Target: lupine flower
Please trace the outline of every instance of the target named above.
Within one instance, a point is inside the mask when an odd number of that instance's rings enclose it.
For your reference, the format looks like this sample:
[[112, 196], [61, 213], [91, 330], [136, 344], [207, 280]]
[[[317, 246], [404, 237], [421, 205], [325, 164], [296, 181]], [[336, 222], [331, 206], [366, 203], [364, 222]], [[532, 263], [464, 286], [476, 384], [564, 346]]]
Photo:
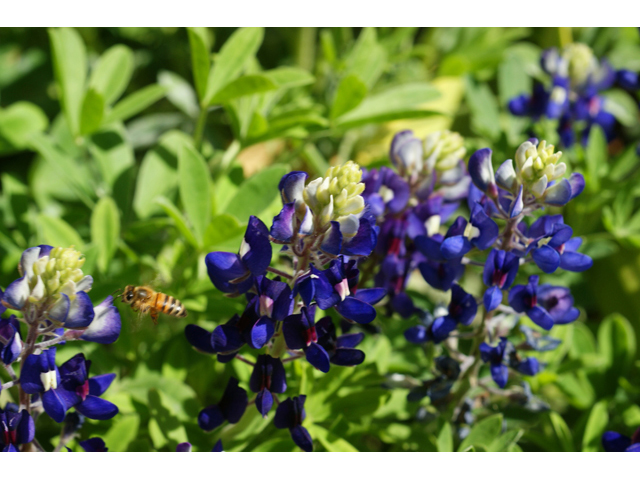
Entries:
[[33, 354], [28, 356], [24, 363], [21, 374], [20, 381], [21, 386], [24, 391], [29, 394], [40, 394], [45, 412], [53, 419], [59, 423], [63, 421], [67, 410], [67, 406], [63, 398], [58, 390], [61, 384], [60, 374], [55, 362], [56, 348], [51, 348], [37, 355]]
[[251, 391], [258, 393], [255, 403], [258, 410], [264, 418], [267, 416], [273, 404], [273, 397], [272, 393], [284, 393], [287, 387], [286, 382], [286, 375], [282, 361], [278, 358], [273, 358], [269, 355], [259, 355], [252, 372], [249, 384]]
[[578, 309], [573, 306], [574, 301], [569, 289], [564, 287], [545, 284], [538, 287], [537, 292], [537, 300], [539, 305], [547, 311], [553, 320], [554, 324], [565, 324], [573, 322], [578, 318], [580, 313]]
[[353, 366], [361, 364], [365, 358], [364, 352], [355, 348], [364, 338], [364, 333], [344, 334], [338, 337], [331, 317], [327, 316], [316, 322], [317, 344], [327, 352], [330, 363], [342, 366]]
[[446, 262], [441, 262], [433, 261], [428, 259], [424, 262], [420, 263], [418, 267], [423, 277], [428, 284], [434, 288], [444, 291], [448, 291], [456, 281], [460, 279], [464, 272], [465, 267], [461, 262], [461, 258], [457, 258]]
[[483, 282], [489, 287], [486, 291], [483, 298], [484, 305], [487, 312], [491, 311], [498, 307], [502, 301], [502, 290], [508, 290], [513, 283], [517, 274], [519, 266], [519, 258], [511, 252], [493, 249], [487, 258], [483, 272]]
[[306, 399], [306, 395], [301, 395], [297, 397], [288, 398], [279, 405], [276, 411], [274, 422], [275, 427], [281, 429], [288, 428], [294, 443], [303, 450], [309, 452], [313, 451], [313, 442], [306, 428], [301, 425], [306, 416], [304, 405]]
[[91, 288], [93, 280], [91, 276], [85, 276], [81, 270], [84, 260], [79, 252], [71, 248], [63, 249], [58, 247], [54, 248], [47, 245], [41, 245], [36, 247], [29, 248], [23, 252], [19, 266], [19, 271], [23, 276], [9, 285], [3, 295], [2, 302], [8, 308], [16, 310], [23, 310], [30, 304], [47, 304], [47, 319], [66, 328], [83, 328], [89, 326], [94, 317], [94, 310], [87, 293]]
[[92, 438], [79, 442], [80, 446], [87, 452], [107, 452], [110, 450], [106, 446], [104, 440], [99, 437], [92, 437]]
[[467, 326], [471, 324], [477, 312], [477, 304], [473, 296], [464, 291], [459, 285], [454, 284], [451, 289], [452, 294], [450, 303], [448, 307], [448, 315], [441, 317], [435, 319], [431, 328], [431, 331], [435, 342], [439, 342], [447, 338], [452, 331], [456, 329], [459, 324]]
[[9, 318], [4, 319], [0, 319], [0, 361], [6, 365], [8, 365], [16, 361], [21, 354], [23, 346], [20, 331], [19, 321], [13, 314]]
[[238, 254], [227, 252], [211, 252], [205, 257], [205, 261], [210, 279], [217, 288], [224, 293], [234, 295], [244, 293], [251, 288], [254, 283], [252, 276], [259, 276], [264, 274], [271, 261], [272, 253], [271, 244], [269, 240], [269, 231], [262, 221], [256, 217], [251, 216]]
[[508, 378], [508, 368], [504, 363], [507, 344], [507, 340], [505, 337], [501, 337], [497, 346], [492, 347], [486, 343], [482, 343], [480, 346], [481, 357], [484, 362], [490, 364], [490, 370], [492, 378], [500, 388], [505, 388]]
[[318, 343], [318, 336], [315, 321], [315, 315], [316, 307], [313, 305], [309, 307], [302, 307], [301, 313], [289, 316], [283, 323], [282, 330], [288, 348], [294, 350], [304, 350], [307, 361], [316, 368], [325, 373], [329, 371], [330, 365], [329, 353]]
[[252, 311], [255, 322], [251, 329], [251, 334], [248, 343], [254, 348], [262, 348], [271, 338], [275, 330], [275, 322], [283, 320], [292, 313], [293, 307], [293, 298], [290, 287], [286, 283], [276, 280], [271, 280], [264, 276], [256, 277], [255, 289], [257, 293], [248, 292], [247, 297], [248, 303], [245, 313], [242, 317], [249, 317]]
[[532, 240], [527, 251], [531, 251], [532, 257], [537, 266], [546, 273], [552, 273], [559, 267], [567, 271], [581, 272], [590, 268], [593, 263], [591, 258], [577, 251], [583, 241], [579, 238], [571, 238], [573, 231], [569, 226], [565, 225], [561, 215], [539, 217], [528, 229], [522, 228], [523, 233]]
[[529, 277], [529, 281], [527, 285], [518, 285], [512, 288], [509, 294], [509, 303], [514, 310], [519, 313], [524, 313], [535, 323], [546, 330], [550, 330], [554, 324], [553, 318], [543, 306], [539, 305], [538, 296], [538, 284], [539, 278], [536, 274]]
[[33, 419], [25, 409], [17, 411], [17, 406], [8, 404], [4, 410], [0, 409], [0, 448], [2, 452], [17, 452], [20, 445], [29, 443], [33, 441], [35, 433], [35, 425]]
[[640, 427], [633, 435], [631, 438], [614, 431], [608, 431], [603, 434], [602, 439], [603, 448], [607, 452], [640, 452]]
[[226, 389], [220, 401], [216, 405], [212, 405], [200, 411], [198, 418], [198, 424], [204, 431], [210, 431], [221, 425], [226, 420], [230, 423], [236, 423], [240, 420], [246, 409], [248, 402], [247, 391], [240, 387], [237, 378], [231, 377], [228, 382]]
[[91, 361], [86, 360], [84, 353], [79, 353], [61, 365], [59, 369], [61, 382], [58, 387], [57, 392], [64, 402], [67, 410], [73, 408], [87, 418], [98, 420], [106, 420], [114, 417], [119, 411], [116, 405], [99, 397], [107, 390], [115, 378], [116, 374], [104, 374], [89, 378], [89, 373]]

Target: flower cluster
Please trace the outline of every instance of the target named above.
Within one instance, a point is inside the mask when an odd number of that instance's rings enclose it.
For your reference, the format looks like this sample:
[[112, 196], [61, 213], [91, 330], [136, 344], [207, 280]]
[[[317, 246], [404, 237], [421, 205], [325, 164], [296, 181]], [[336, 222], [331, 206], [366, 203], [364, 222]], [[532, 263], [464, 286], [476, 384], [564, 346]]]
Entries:
[[[115, 378], [115, 374], [100, 375], [89, 378], [90, 362], [83, 354], [76, 355], [58, 367], [56, 363], [56, 346], [71, 341], [82, 340], [105, 344], [117, 341], [121, 327], [120, 316], [110, 296], [97, 306], [93, 306], [87, 292], [92, 288], [92, 277], [82, 272], [84, 259], [76, 249], [41, 245], [23, 251], [18, 270], [22, 277], [10, 284], [1, 296], [2, 312], [9, 309], [21, 312], [21, 316], [12, 315], [0, 320], [0, 360], [13, 379], [0, 388], [18, 387], [20, 407], [8, 403], [1, 415], [4, 432], [1, 446], [6, 451], [16, 451], [20, 445], [28, 445], [34, 440], [35, 426], [32, 415], [42, 410], [58, 423], [63, 422], [69, 410], [74, 409], [83, 417], [99, 420], [110, 419], [119, 412], [114, 404], [100, 398]], [[26, 338], [21, 335], [20, 322], [28, 325]], [[11, 365], [20, 361], [19, 378]]]
[[[385, 296], [383, 288], [361, 289], [357, 259], [369, 255], [375, 247], [378, 235], [375, 219], [366, 208], [362, 194], [365, 189], [360, 168], [351, 161], [342, 166], [330, 168], [324, 177], [308, 182], [306, 172], [292, 172], [282, 177], [279, 186], [284, 207], [273, 220], [270, 230], [258, 217], [251, 216], [238, 253], [212, 252], [205, 257], [208, 274], [215, 287], [229, 296], [245, 295], [246, 307], [241, 315], [236, 315], [210, 332], [196, 325], [188, 325], [185, 330], [188, 341], [201, 352], [217, 355], [218, 361], [229, 362], [235, 358], [250, 364], [253, 368], [248, 387], [256, 396], [250, 401], [265, 418], [277, 402], [274, 426], [288, 429], [295, 444], [307, 452], [313, 450], [313, 443], [303, 423], [305, 394], [281, 400], [277, 396], [288, 391], [285, 363], [304, 358], [319, 371], [328, 372], [332, 365], [354, 366], [364, 362], [364, 353], [356, 348], [363, 338], [363, 333], [338, 334], [333, 318], [327, 314], [316, 321], [317, 310], [332, 310], [349, 323], [368, 324], [377, 316], [374, 305]], [[249, 403], [249, 396], [237, 379], [232, 377], [218, 403], [202, 410], [198, 417], [199, 426], [209, 432], [226, 422], [238, 423]], [[280, 252], [288, 271], [271, 268], [273, 244], [282, 246]], [[256, 349], [252, 360], [240, 353], [241, 349]]]
[[602, 444], [606, 452], [640, 452], [640, 428], [638, 428], [632, 436], [631, 438], [614, 431], [608, 431], [603, 434], [602, 439]]
[[612, 112], [607, 110], [607, 101], [600, 93], [616, 84], [627, 90], [636, 90], [640, 88], [637, 73], [626, 70], [615, 71], [606, 60], [598, 61], [589, 46], [579, 43], [573, 43], [560, 50], [554, 47], [544, 51], [541, 58], [541, 67], [550, 77], [549, 84], [535, 83], [532, 93], [513, 98], [508, 105], [512, 115], [531, 117], [535, 121], [544, 118], [557, 120], [557, 130], [563, 146], [570, 147], [575, 143], [577, 132], [581, 143], [586, 144], [591, 128], [595, 125], [601, 127], [609, 141], [614, 139], [616, 120]]
[[[580, 314], [567, 287], [539, 283], [538, 274], [531, 274], [526, 282], [518, 283], [519, 270], [537, 268], [546, 274], [561, 269], [580, 273], [592, 266], [592, 259], [578, 251], [581, 241], [559, 215], [539, 215], [540, 210], [564, 205], [584, 190], [584, 177], [576, 173], [566, 176], [567, 168], [553, 146], [532, 138], [518, 147], [513, 160], [505, 160], [494, 174], [491, 149], [480, 149], [471, 156], [466, 169], [471, 180], [464, 195], [467, 199], [470, 215], [456, 217], [444, 233], [440, 224], [455, 208], [442, 215], [443, 208], [454, 199], [440, 196], [430, 188], [423, 202], [431, 208], [431, 216], [423, 217], [406, 229], [388, 227], [388, 231], [401, 232], [403, 236], [396, 237], [395, 250], [382, 251], [381, 272], [389, 260], [412, 251], [414, 265], [432, 288], [451, 292], [448, 306], [436, 306], [433, 314], [415, 309], [391, 307], [406, 317], [416, 312], [419, 323], [405, 330], [406, 340], [418, 344], [440, 344], [449, 355], [437, 358], [436, 367], [442, 373], [412, 389], [408, 399], [430, 398], [433, 405], [442, 404], [442, 398], [457, 399], [456, 415], [460, 416], [468, 399], [465, 387], [455, 388], [455, 380], [478, 376], [483, 363], [487, 365], [491, 378], [501, 388], [507, 388], [510, 372], [528, 376], [537, 374], [544, 366], [528, 352], [554, 349], [559, 342], [543, 333], [556, 326], [575, 321]], [[421, 145], [405, 131], [396, 135], [391, 151], [393, 163], [400, 158], [411, 158], [407, 165], [415, 165]], [[459, 283], [467, 267], [477, 267], [485, 287], [477, 296], [469, 292]], [[398, 217], [409, 211], [408, 218], [416, 214], [410, 209], [390, 211], [388, 199], [384, 210], [378, 209], [383, 219], [378, 247], [384, 244], [385, 225], [397, 225]], [[402, 157], [398, 154], [405, 142], [411, 142], [415, 150], [412, 156]], [[375, 206], [387, 192], [379, 188], [367, 198]], [[469, 351], [460, 351], [458, 338], [474, 339]], [[524, 315], [542, 331], [521, 324], [519, 331], [514, 329]], [[400, 288], [388, 293], [391, 298], [408, 295]], [[389, 169], [381, 170], [386, 178], [400, 177]], [[394, 186], [394, 192], [402, 192], [398, 180], [385, 184]], [[513, 390], [507, 396], [523, 398], [523, 392]], [[411, 192], [406, 197], [417, 198], [413, 205], [420, 206], [419, 196]], [[399, 285], [403, 287], [412, 269], [408, 269]], [[439, 210], [432, 210], [437, 198]], [[492, 389], [482, 378], [481, 385]], [[374, 179], [376, 170], [368, 174]], [[410, 171], [407, 166], [398, 171]], [[459, 170], [465, 172], [464, 163]]]
[[386, 167], [367, 171], [363, 180], [366, 186], [363, 194], [372, 216], [376, 218], [380, 226], [380, 233], [374, 253], [361, 267], [368, 272], [378, 271], [375, 275], [375, 286], [386, 289], [389, 299], [388, 308], [406, 318], [420, 311], [406, 292], [407, 283], [413, 271], [419, 268], [429, 283], [436, 286], [452, 282], [462, 270], [459, 265], [443, 272], [438, 264], [427, 259], [417, 246], [416, 239], [421, 236], [435, 235], [442, 223], [446, 222], [467, 195], [470, 181], [464, 160], [466, 153], [462, 136], [454, 132], [446, 131], [432, 133], [423, 140], [416, 138], [411, 131], [402, 131], [395, 136], [391, 145], [390, 157], [396, 171]]

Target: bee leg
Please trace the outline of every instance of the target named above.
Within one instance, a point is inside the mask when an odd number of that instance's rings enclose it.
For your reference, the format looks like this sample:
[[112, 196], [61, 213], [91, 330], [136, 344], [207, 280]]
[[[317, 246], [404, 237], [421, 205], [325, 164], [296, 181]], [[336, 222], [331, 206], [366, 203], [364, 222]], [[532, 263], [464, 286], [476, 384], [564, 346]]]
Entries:
[[155, 325], [159, 324], [158, 323], [157, 318], [158, 320], [158, 315], [159, 315], [157, 310], [152, 310], [154, 309], [150, 310], [150, 316]]

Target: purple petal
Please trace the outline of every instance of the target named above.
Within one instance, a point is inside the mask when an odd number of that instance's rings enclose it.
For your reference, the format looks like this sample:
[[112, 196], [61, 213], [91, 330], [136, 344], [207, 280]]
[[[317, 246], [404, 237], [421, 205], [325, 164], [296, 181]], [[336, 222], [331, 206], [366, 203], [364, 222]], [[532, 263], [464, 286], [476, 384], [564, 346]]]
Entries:
[[84, 441], [79, 442], [80, 446], [87, 452], [108, 452], [108, 449], [102, 439], [98, 437], [94, 437]]
[[89, 394], [83, 402], [75, 406], [76, 410], [88, 418], [96, 420], [107, 420], [113, 418], [119, 411], [117, 406], [110, 402], [101, 398], [90, 395]]
[[366, 289], [362, 289], [357, 291], [354, 296], [359, 300], [360, 300], [371, 305], [374, 305], [384, 298], [386, 294], [386, 290], [383, 288], [370, 288]]
[[35, 426], [34, 421], [30, 414], [25, 410], [21, 410], [19, 423], [16, 431], [17, 443], [23, 444], [32, 442], [34, 438], [35, 432]]
[[290, 243], [294, 233], [293, 230], [293, 220], [295, 217], [295, 203], [287, 203], [276, 217], [274, 217], [272, 226], [270, 232], [271, 237], [280, 243]]
[[440, 317], [435, 319], [433, 323], [432, 329], [434, 340], [437, 343], [447, 338], [451, 332], [455, 330], [457, 326], [456, 322], [448, 316], [444, 317]]
[[50, 389], [42, 394], [42, 401], [44, 409], [51, 418], [58, 423], [60, 423], [64, 420], [67, 409], [67, 406], [56, 390]]
[[569, 181], [571, 188], [571, 199], [572, 199], [581, 194], [585, 187], [585, 181], [583, 175], [579, 173], [572, 173], [568, 181]]
[[263, 275], [271, 262], [272, 250], [267, 227], [258, 217], [250, 216], [249, 223], [244, 238], [240, 253], [241, 260], [253, 275]]
[[218, 405], [214, 405], [201, 410], [198, 416], [198, 424], [202, 430], [209, 432], [213, 430], [224, 423], [225, 418], [219, 406]]
[[495, 186], [493, 169], [491, 160], [492, 150], [488, 148], [477, 150], [470, 158], [468, 164], [468, 171], [475, 186], [482, 191], [493, 196], [498, 193]]
[[488, 312], [495, 310], [502, 302], [503, 296], [502, 292], [497, 286], [493, 286], [486, 290], [483, 298], [483, 302], [486, 310]]
[[371, 252], [376, 244], [377, 234], [368, 221], [361, 219], [358, 231], [354, 237], [347, 243], [343, 245], [342, 252], [344, 255], [351, 256], [368, 256]]
[[510, 214], [510, 218], [514, 218], [521, 214], [524, 207], [523, 200], [523, 186], [521, 185], [517, 196], [511, 204], [509, 208]]
[[275, 331], [275, 326], [274, 321], [270, 318], [265, 316], [261, 316], [251, 329], [250, 340], [250, 345], [254, 348], [260, 349], [271, 339]]
[[223, 397], [219, 403], [219, 406], [224, 416], [230, 424], [236, 423], [240, 420], [246, 409], [248, 402], [247, 391], [240, 387], [237, 378], [231, 377], [224, 392]]
[[294, 202], [303, 198], [303, 192], [306, 179], [308, 175], [306, 172], [298, 171], [293, 171], [283, 176], [279, 183], [278, 187], [281, 193], [282, 199], [284, 204]]
[[624, 452], [631, 444], [631, 439], [617, 432], [611, 431], [606, 431], [602, 436], [602, 444], [605, 452]]
[[61, 293], [59, 298], [49, 310], [48, 315], [49, 319], [56, 322], [63, 323], [68, 317], [71, 304], [69, 297], [65, 294]]
[[176, 448], [176, 452], [190, 452], [192, 451], [192, 447], [191, 443], [187, 442], [183, 442], [183, 443], [178, 444]]
[[30, 294], [30, 290], [27, 277], [25, 276], [11, 283], [4, 292], [3, 298], [2, 300], [6, 307], [16, 310], [22, 310]]
[[561, 259], [559, 253], [548, 245], [543, 245], [543, 246], [533, 250], [532, 257], [537, 266], [545, 273], [551, 273], [555, 272], [560, 264]]
[[324, 237], [320, 249], [327, 254], [336, 256], [339, 255], [342, 247], [342, 242], [343, 238], [342, 234], [340, 230], [340, 225], [337, 221], [332, 221], [330, 230]]
[[291, 429], [290, 428], [290, 432], [292, 439], [296, 445], [306, 452], [313, 452], [313, 441], [308, 431], [303, 426], [299, 425]]
[[593, 260], [588, 256], [577, 252], [565, 251], [560, 257], [560, 268], [568, 271], [577, 272], [582, 272], [590, 268], [593, 264]]
[[471, 250], [472, 246], [470, 241], [465, 237], [461, 235], [452, 236], [443, 240], [440, 249], [443, 257], [448, 260], [459, 258], [461, 257]]
[[324, 348], [316, 343], [311, 343], [307, 348], [305, 352], [307, 361], [316, 368], [324, 373], [328, 372], [330, 368], [330, 362], [328, 353], [326, 352]]
[[493, 379], [500, 388], [505, 388], [506, 384], [508, 380], [508, 369], [506, 365], [500, 364], [491, 364], [490, 367], [491, 375]]
[[549, 330], [553, 327], [554, 323], [553, 318], [548, 314], [546, 310], [538, 306], [534, 306], [533, 308], [529, 309], [526, 313], [532, 321], [545, 330]]
[[262, 416], [266, 417], [271, 409], [273, 404], [273, 397], [270, 391], [266, 389], [259, 392], [256, 398], [255, 403], [257, 409]]

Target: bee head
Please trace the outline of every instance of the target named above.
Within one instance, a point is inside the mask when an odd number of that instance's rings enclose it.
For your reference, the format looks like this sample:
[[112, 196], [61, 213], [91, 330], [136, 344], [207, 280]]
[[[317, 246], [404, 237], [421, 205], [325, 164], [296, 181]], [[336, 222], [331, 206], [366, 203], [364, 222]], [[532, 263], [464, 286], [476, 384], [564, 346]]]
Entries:
[[129, 285], [127, 286], [126, 286], [124, 291], [121, 296], [122, 296], [122, 301], [125, 303], [131, 303], [133, 300], [135, 295], [134, 292], [134, 287], [130, 285]]

